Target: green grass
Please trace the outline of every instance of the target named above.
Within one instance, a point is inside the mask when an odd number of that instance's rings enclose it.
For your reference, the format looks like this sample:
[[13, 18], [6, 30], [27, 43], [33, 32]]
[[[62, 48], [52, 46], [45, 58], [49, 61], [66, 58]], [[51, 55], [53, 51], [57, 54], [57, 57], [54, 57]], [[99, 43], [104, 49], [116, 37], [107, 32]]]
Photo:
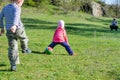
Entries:
[[[120, 62], [119, 64], [120, 58], [120, 31], [110, 31], [109, 27], [108, 27], [112, 19], [113, 18], [94, 17], [90, 15], [81, 13], [72, 13], [65, 15], [64, 14], [60, 15], [43, 14], [38, 10], [34, 10], [36, 9], [29, 10], [23, 7], [22, 20], [26, 28], [26, 32], [30, 40], [29, 41], [29, 45], [30, 49], [34, 52], [31, 54], [22, 54], [19, 46], [19, 52], [21, 64], [17, 66], [17, 72], [13, 72], [9, 71], [10, 66], [7, 53], [7, 47], [8, 49], [7, 40], [5, 34], [1, 37], [0, 38], [0, 80], [120, 80]], [[55, 28], [57, 27], [57, 23], [60, 18], [64, 20], [66, 25], [65, 27], [67, 31], [70, 45], [73, 50], [76, 54], [76, 56], [69, 56], [68, 54], [63, 47], [58, 45], [54, 48], [53, 53], [52, 55], [47, 55], [41, 54], [47, 46], [51, 43]]]

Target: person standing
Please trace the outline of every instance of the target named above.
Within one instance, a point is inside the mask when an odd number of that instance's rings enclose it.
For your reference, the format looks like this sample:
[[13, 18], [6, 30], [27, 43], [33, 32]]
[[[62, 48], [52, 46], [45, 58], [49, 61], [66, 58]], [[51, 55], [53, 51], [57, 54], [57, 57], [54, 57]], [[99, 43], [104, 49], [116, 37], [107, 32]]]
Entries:
[[[19, 61], [18, 46], [18, 39], [19, 39], [21, 44], [19, 45], [21, 45], [22, 53], [31, 53], [31, 51], [28, 47], [28, 40], [29, 40], [27, 36], [26, 37], [26, 33], [24, 27], [24, 26], [21, 20], [21, 7], [24, 1], [25, 0], [9, 0], [12, 2], [4, 7], [3, 8], [0, 14], [0, 29], [1, 27], [0, 35], [4, 34], [6, 28], [6, 34], [8, 41], [8, 47], [9, 45], [8, 52], [8, 57], [10, 62], [11, 68], [10, 66], [11, 71], [16, 71], [16, 64], [17, 64], [21, 63]], [[5, 28], [4, 25], [4, 18], [5, 20]]]

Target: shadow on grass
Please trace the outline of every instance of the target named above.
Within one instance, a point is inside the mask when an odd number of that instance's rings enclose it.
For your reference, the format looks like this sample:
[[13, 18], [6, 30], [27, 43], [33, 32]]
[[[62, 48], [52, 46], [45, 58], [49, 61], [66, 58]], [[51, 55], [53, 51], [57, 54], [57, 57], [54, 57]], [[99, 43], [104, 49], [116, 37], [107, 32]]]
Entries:
[[[10, 72], [10, 70], [8, 69], [0, 69], [0, 72]], [[0, 67], [7, 66], [6, 64], [2, 63], [0, 63]]]
[[[91, 22], [95, 22], [100, 24], [100, 22], [103, 26], [95, 24], [80, 23], [71, 23], [73, 22], [69, 23], [66, 23], [65, 26], [66, 29], [68, 34], [79, 35], [89, 37], [93, 36], [95, 31], [97, 32], [106, 33], [115, 33], [111, 31], [110, 32], [109, 24], [111, 21], [110, 20], [106, 20], [97, 18], [91, 18], [93, 19], [87, 18], [89, 19], [85, 19]], [[57, 26], [57, 22], [52, 22], [51, 20], [51, 22], [38, 19], [27, 18], [23, 18], [23, 22], [24, 22], [26, 28], [29, 29], [42, 29], [51, 30], [55, 30]], [[98, 35], [96, 36], [101, 36], [99, 35]], [[115, 34], [117, 34], [116, 32]]]
[[5, 66], [7, 65], [3, 63], [0, 63], [0, 67]]
[[110, 20], [106, 20], [98, 18], [92, 17], [94, 18], [86, 18], [87, 21], [94, 22], [98, 22], [102, 23], [107, 24], [107, 25], [111, 23], [112, 19]]
[[52, 54], [55, 55], [60, 55], [67, 56], [71, 56], [67, 54]]
[[[29, 29], [55, 29], [56, 28], [57, 24], [57, 23], [45, 21], [36, 19], [27, 18], [23, 18], [23, 22], [25, 23], [25, 27]], [[52, 26], [55, 25], [56, 25], [56, 26]]]
[[47, 54], [43, 52], [36, 51], [32, 51], [33, 54], [38, 54], [49, 55], [69, 55], [67, 54]]
[[9, 69], [0, 69], [0, 72], [13, 72]]
[[37, 54], [44, 54], [44, 52], [34, 51], [32, 51], [32, 53]]

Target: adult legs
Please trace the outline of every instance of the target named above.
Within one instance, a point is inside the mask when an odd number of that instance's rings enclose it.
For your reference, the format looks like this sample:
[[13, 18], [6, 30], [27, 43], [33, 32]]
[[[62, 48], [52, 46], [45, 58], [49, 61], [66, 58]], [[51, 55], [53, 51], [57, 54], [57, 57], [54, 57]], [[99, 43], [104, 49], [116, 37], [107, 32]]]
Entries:
[[110, 25], [111, 32], [113, 29], [113, 25]]
[[115, 29], [117, 32], [118, 28], [118, 27], [117, 24]]

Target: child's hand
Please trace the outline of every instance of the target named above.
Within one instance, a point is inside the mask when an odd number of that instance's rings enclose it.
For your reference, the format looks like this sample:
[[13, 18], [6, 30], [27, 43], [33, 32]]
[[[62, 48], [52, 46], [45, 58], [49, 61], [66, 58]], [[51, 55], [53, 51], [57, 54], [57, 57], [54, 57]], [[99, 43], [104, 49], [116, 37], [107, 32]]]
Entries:
[[16, 32], [16, 28], [17, 28], [15, 25], [10, 28], [10, 29], [14, 34]]
[[69, 45], [69, 42], [66, 43]]

